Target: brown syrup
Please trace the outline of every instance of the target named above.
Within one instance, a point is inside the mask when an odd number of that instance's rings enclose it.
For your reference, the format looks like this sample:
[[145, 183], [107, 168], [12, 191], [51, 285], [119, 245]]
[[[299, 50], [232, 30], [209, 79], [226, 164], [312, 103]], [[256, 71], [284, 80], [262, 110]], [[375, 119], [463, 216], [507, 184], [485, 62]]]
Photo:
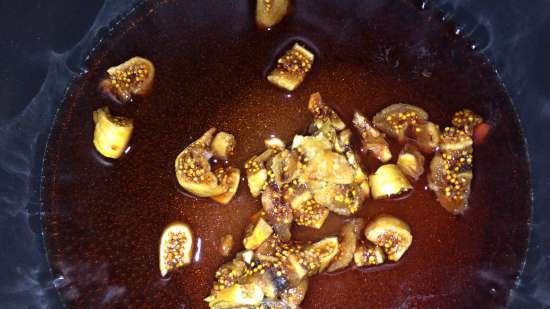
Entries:
[[[232, 162], [242, 167], [245, 160], [262, 149], [262, 140], [273, 133], [288, 142], [294, 134], [305, 131], [311, 119], [306, 107], [308, 96], [316, 90], [349, 121], [354, 109], [371, 115], [391, 103], [406, 102], [426, 108], [435, 122], [448, 126], [452, 112], [467, 106], [483, 116], [495, 129], [484, 145], [475, 148], [474, 180], [470, 208], [464, 216], [453, 217], [435, 202], [434, 194], [426, 189], [425, 176], [418, 182], [409, 198], [396, 201], [367, 201], [359, 216], [369, 219], [383, 212], [395, 215], [412, 225], [414, 244], [400, 262], [366, 270], [353, 269], [313, 278], [302, 308], [499, 308], [504, 306], [520, 270], [526, 248], [530, 210], [530, 185], [524, 142], [510, 100], [488, 63], [469, 49], [467, 42], [457, 37], [429, 11], [421, 11], [406, 1], [296, 1], [291, 16], [269, 31], [259, 31], [253, 26], [253, 1], [175, 1], [158, 4], [145, 3], [96, 49], [89, 62], [89, 72], [74, 82], [61, 109], [48, 146], [44, 175], [44, 228], [53, 274], [65, 278], [59, 291], [69, 308], [208, 308], [202, 299], [208, 295], [216, 268], [227, 260], [218, 251], [220, 237], [230, 233], [236, 241], [233, 253], [241, 249], [240, 241], [250, 216], [260, 208], [260, 202], [250, 197], [244, 181], [231, 205], [223, 206], [184, 194], [177, 186], [173, 170], [174, 158], [187, 145], [211, 126], [234, 133], [239, 144]], [[157, 74], [152, 94], [122, 109], [100, 94], [97, 87], [106, 69], [138, 54], [154, 62]], [[136, 128], [129, 153], [117, 162], [102, 160], [92, 147], [92, 111], [106, 104], [134, 116]], [[158, 245], [163, 228], [175, 220], [188, 222], [201, 246], [192, 265], [163, 279], [158, 271]], [[302, 86], [291, 95], [272, 86], [264, 77], [277, 55], [296, 39], [317, 51], [314, 67]], [[344, 218], [331, 215], [320, 232], [304, 228], [294, 228], [295, 239], [319, 239], [322, 235], [337, 234]]]

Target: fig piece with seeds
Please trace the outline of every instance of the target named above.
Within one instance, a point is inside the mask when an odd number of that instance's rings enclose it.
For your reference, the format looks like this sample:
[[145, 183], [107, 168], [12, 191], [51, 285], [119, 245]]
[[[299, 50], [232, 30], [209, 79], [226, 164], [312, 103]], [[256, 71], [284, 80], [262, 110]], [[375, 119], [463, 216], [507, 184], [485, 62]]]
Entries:
[[369, 183], [371, 194], [374, 199], [383, 199], [399, 195], [413, 189], [413, 187], [398, 167], [394, 164], [386, 164], [379, 167], [374, 174], [369, 176]]
[[163, 277], [169, 272], [182, 267], [190, 263], [192, 258], [193, 242], [193, 238], [191, 230], [188, 225], [179, 222], [175, 222], [166, 227], [162, 234], [159, 249], [159, 264], [160, 272]]
[[367, 151], [373, 154], [376, 158], [382, 162], [386, 162], [393, 158], [387, 142], [385, 139], [384, 135], [371, 125], [365, 116], [358, 112], [355, 112], [353, 119], [353, 123], [355, 127], [358, 131], [360, 135], [363, 148]]
[[114, 116], [110, 113], [108, 107], [104, 107], [98, 109], [93, 112], [93, 120], [95, 124], [93, 143], [97, 151], [102, 155], [108, 158], [116, 159], [121, 157], [126, 149], [132, 134], [134, 126], [132, 119], [126, 117]]
[[278, 87], [283, 88], [289, 91], [292, 91], [300, 85], [304, 80], [307, 74], [311, 69], [314, 59], [314, 54], [298, 43], [295, 43], [292, 48], [287, 51], [278, 59], [275, 67], [267, 77], [267, 80]]
[[155, 73], [155, 69], [153, 63], [147, 59], [140, 57], [134, 57], [117, 66], [111, 67], [107, 70], [108, 78], [104, 80], [100, 84], [100, 88], [111, 97], [117, 101], [124, 103], [132, 100], [133, 96], [141, 96], [149, 93], [153, 84]]
[[270, 28], [279, 23], [284, 17], [287, 13], [289, 8], [290, 0], [256, 0], [256, 22], [259, 27], [264, 28]]
[[395, 262], [399, 260], [410, 247], [413, 239], [409, 225], [403, 221], [395, 217], [388, 215], [382, 215], [377, 218], [366, 226], [364, 233], [367, 240], [380, 247], [383, 249], [388, 259]]

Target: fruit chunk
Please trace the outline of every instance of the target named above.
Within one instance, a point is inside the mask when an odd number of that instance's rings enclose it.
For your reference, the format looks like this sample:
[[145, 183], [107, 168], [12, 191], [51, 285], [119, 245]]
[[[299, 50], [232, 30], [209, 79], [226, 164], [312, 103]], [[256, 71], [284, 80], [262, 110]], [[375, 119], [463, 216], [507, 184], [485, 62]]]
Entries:
[[260, 218], [254, 227], [250, 231], [247, 235], [243, 240], [244, 247], [248, 250], [253, 250], [257, 248], [272, 235], [273, 231], [272, 227], [262, 218]]
[[298, 168], [298, 154], [295, 152], [291, 152], [287, 150], [283, 150], [274, 156], [273, 157], [270, 162], [269, 167], [271, 171], [272, 181], [274, 181], [277, 185], [281, 186], [292, 181], [298, 177], [300, 172]]
[[379, 167], [375, 173], [369, 176], [369, 183], [372, 197], [375, 199], [381, 199], [390, 197], [401, 194], [412, 189], [413, 188], [407, 179], [395, 164], [387, 164]]
[[240, 170], [236, 168], [231, 167], [226, 169], [225, 168], [221, 168], [215, 171], [214, 173], [218, 179], [221, 187], [226, 188], [226, 191], [222, 194], [210, 197], [213, 200], [221, 204], [228, 204], [232, 199], [237, 192], [240, 181]]
[[408, 132], [407, 136], [413, 140], [423, 152], [428, 153], [433, 153], [439, 144], [440, 142], [440, 135], [439, 126], [429, 121], [420, 120], [414, 125], [410, 126]]
[[284, 198], [281, 191], [275, 186], [267, 186], [262, 195], [261, 200], [266, 220], [272, 227], [275, 232], [282, 241], [286, 241], [290, 240], [291, 236], [290, 228], [294, 218], [293, 217], [292, 210]]
[[224, 160], [227, 160], [230, 155], [232, 155], [236, 146], [236, 141], [234, 135], [230, 134], [226, 132], [218, 132], [214, 138], [211, 145], [212, 151], [214, 156]]
[[107, 71], [109, 77], [101, 82], [100, 86], [103, 90], [105, 92], [114, 99], [122, 103], [130, 101], [135, 94], [139, 96], [147, 94], [152, 88], [155, 72], [154, 64], [147, 59], [139, 57], [134, 57], [117, 66], [110, 67]]
[[384, 251], [381, 247], [370, 244], [360, 244], [357, 248], [354, 254], [354, 262], [358, 267], [379, 265], [384, 263], [385, 259]]
[[398, 139], [400, 142], [404, 141], [406, 132], [409, 126], [417, 124], [419, 121], [428, 119], [428, 114], [422, 109], [413, 105], [399, 103], [388, 106], [378, 113], [373, 118], [373, 125], [391, 137]]
[[424, 156], [420, 153], [416, 147], [410, 144], [406, 144], [400, 153], [398, 157], [397, 164], [398, 166], [404, 174], [414, 179], [414, 180], [418, 180], [419, 176], [424, 173]]
[[211, 167], [208, 161], [211, 155], [209, 147], [216, 129], [212, 127], [198, 139], [182, 151], [177, 157], [175, 161], [175, 165], [176, 175], [178, 182], [184, 189], [193, 194], [200, 197], [208, 197], [220, 195], [227, 191], [227, 187], [220, 185], [219, 181], [215, 174], [211, 171]]
[[260, 194], [265, 188], [267, 184], [268, 176], [268, 172], [265, 166], [265, 162], [271, 158], [276, 152], [272, 149], [268, 149], [258, 156], [254, 156], [245, 163], [245, 168], [247, 176], [247, 180], [249, 189], [252, 196], [255, 197], [259, 196]]
[[210, 308], [215, 309], [221, 309], [238, 307], [243, 306], [255, 306], [260, 305], [264, 297], [264, 294], [260, 286], [256, 284], [235, 284], [205, 298], [205, 301], [208, 302]]
[[160, 272], [163, 277], [169, 272], [188, 264], [191, 262], [193, 245], [193, 238], [191, 230], [187, 224], [176, 222], [167, 226], [163, 232], [161, 237], [159, 249], [159, 264]]
[[472, 111], [468, 109], [464, 109], [457, 112], [453, 115], [452, 122], [453, 126], [464, 131], [464, 132], [472, 136], [475, 127], [483, 122], [483, 118]]
[[346, 125], [334, 110], [324, 103], [319, 92], [312, 94], [308, 102], [308, 108], [314, 117], [314, 123], [319, 130], [324, 124], [329, 124], [337, 130], [341, 130], [345, 129]]
[[384, 135], [371, 125], [365, 116], [358, 112], [355, 112], [353, 120], [353, 124], [360, 134], [362, 144], [365, 150], [372, 153], [376, 158], [382, 162], [386, 162], [393, 158], [387, 142], [384, 137]]
[[355, 172], [348, 162], [346, 156], [330, 151], [326, 151], [319, 154], [312, 158], [306, 166], [304, 173], [305, 177], [310, 180], [315, 180], [324, 181], [335, 184], [350, 184], [354, 182]]
[[115, 159], [120, 158], [126, 149], [134, 127], [133, 124], [133, 120], [129, 118], [116, 116], [112, 116], [107, 106], [93, 111], [93, 119], [95, 126], [93, 142], [96, 149], [100, 154], [106, 157]]
[[284, 142], [280, 139], [276, 137], [272, 137], [263, 141], [267, 149], [272, 149], [279, 152], [284, 150], [286, 146]]
[[280, 297], [282, 301], [288, 305], [292, 309], [299, 308], [298, 306], [302, 303], [306, 295], [308, 287], [308, 279], [304, 278], [296, 287], [286, 289], [282, 292]]
[[345, 185], [341, 184], [335, 184], [324, 182], [309, 182], [315, 199], [320, 205], [327, 207], [330, 211], [343, 216], [348, 216], [355, 213], [359, 210], [368, 194], [368, 185], [366, 181], [360, 184], [349, 184]]
[[455, 215], [462, 214], [468, 206], [468, 200], [470, 193], [471, 182], [473, 178], [472, 165], [473, 167], [473, 150], [472, 146], [473, 142], [470, 136], [463, 131], [455, 128], [445, 128], [440, 146], [440, 150], [433, 158], [430, 164], [430, 172], [428, 175], [428, 185], [431, 190], [435, 192], [438, 201], [446, 210]]
[[349, 221], [342, 227], [341, 232], [341, 241], [339, 247], [339, 251], [335, 258], [327, 269], [327, 272], [332, 272], [346, 267], [350, 264], [354, 257], [354, 253], [356, 250], [357, 242], [360, 236], [361, 230], [364, 224], [364, 220], [359, 218], [357, 219], [353, 219]]
[[319, 264], [318, 269], [315, 269], [317, 273], [323, 272], [328, 266], [339, 252], [339, 242], [337, 237], [333, 236], [331, 237], [327, 237], [317, 242], [310, 245], [305, 249], [306, 253], [311, 254], [318, 258]]
[[289, 5], [290, 0], [257, 0], [256, 11], [256, 22], [259, 27], [264, 28], [270, 28], [280, 22], [287, 13]]
[[327, 208], [320, 205], [314, 200], [312, 195], [310, 191], [305, 191], [300, 194], [295, 196], [291, 201], [290, 204], [293, 211], [293, 215], [295, 219], [297, 225], [305, 226], [317, 229], [320, 229], [328, 216], [329, 212]]
[[298, 43], [295, 43], [292, 48], [285, 52], [285, 53], [282, 57], [278, 59], [277, 64], [273, 71], [267, 77], [268, 81], [277, 86], [285, 89], [291, 91], [300, 85], [309, 71], [310, 71], [314, 60], [314, 54]]
[[367, 239], [376, 245], [382, 248], [386, 254], [389, 261], [398, 261], [408, 249], [412, 242], [412, 234], [409, 225], [403, 221], [395, 217], [388, 215], [383, 215], [367, 225], [364, 232]]

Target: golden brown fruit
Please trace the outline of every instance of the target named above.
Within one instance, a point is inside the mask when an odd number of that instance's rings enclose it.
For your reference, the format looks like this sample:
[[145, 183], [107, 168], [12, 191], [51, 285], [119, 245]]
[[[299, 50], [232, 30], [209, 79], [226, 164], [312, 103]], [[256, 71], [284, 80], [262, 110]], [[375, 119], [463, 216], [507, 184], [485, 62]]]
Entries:
[[204, 300], [208, 303], [210, 308], [215, 309], [224, 309], [244, 306], [255, 306], [260, 305], [264, 297], [264, 294], [260, 286], [256, 284], [235, 284], [211, 295]]
[[313, 196], [310, 191], [304, 191], [294, 196], [290, 202], [291, 207], [293, 211], [293, 215], [297, 225], [320, 229], [328, 216], [329, 212], [327, 208], [320, 205], [313, 199]]
[[359, 210], [368, 194], [368, 186], [365, 182], [358, 184], [351, 184], [343, 185], [319, 181], [317, 182], [309, 182], [315, 200], [321, 205], [327, 207], [330, 211], [343, 216], [348, 216], [355, 213]]
[[452, 122], [453, 126], [462, 130], [468, 134], [472, 136], [475, 127], [483, 122], [483, 118], [472, 111], [468, 109], [464, 109], [457, 112], [453, 115]]
[[348, 266], [354, 258], [354, 254], [356, 250], [357, 243], [361, 233], [364, 223], [363, 219], [357, 218], [349, 221], [341, 228], [339, 251], [335, 258], [327, 269], [327, 272], [331, 272], [339, 270], [344, 268]]
[[268, 172], [265, 166], [265, 162], [269, 160], [274, 154], [275, 156], [276, 151], [272, 149], [268, 149], [258, 156], [254, 156], [245, 163], [245, 168], [247, 176], [247, 181], [250, 192], [253, 197], [258, 197], [265, 188], [267, 184], [268, 176]]
[[333, 236], [334, 237], [327, 237], [321, 240], [306, 247], [305, 250], [307, 253], [317, 257], [319, 261], [319, 265], [317, 271], [315, 272], [319, 273], [323, 272], [328, 266], [339, 252], [339, 242], [337, 237]]
[[290, 228], [293, 221], [294, 220], [291, 207], [284, 198], [282, 192], [274, 186], [267, 186], [261, 197], [262, 206], [265, 213], [265, 218], [269, 224], [270, 224], [277, 235], [282, 241], [286, 241], [290, 240], [291, 236]]
[[389, 261], [398, 261], [408, 249], [412, 243], [412, 237], [411, 230], [408, 224], [398, 218], [388, 215], [382, 215], [367, 225], [364, 232], [367, 239], [376, 245], [382, 248], [386, 254]]
[[115, 159], [120, 158], [126, 149], [134, 128], [133, 120], [129, 118], [116, 116], [112, 116], [107, 106], [93, 111], [93, 120], [95, 124], [93, 143], [97, 151], [102, 155], [106, 157]]
[[335, 184], [350, 184], [354, 182], [355, 176], [355, 172], [348, 162], [346, 156], [330, 151], [325, 151], [310, 159], [304, 171], [304, 175], [307, 179], [312, 180], [324, 181]]
[[272, 235], [273, 231], [272, 227], [262, 218], [260, 218], [254, 227], [250, 229], [246, 236], [243, 240], [244, 247], [248, 250], [253, 250], [258, 248], [265, 241]]
[[397, 164], [398, 166], [404, 174], [414, 179], [414, 180], [418, 180], [419, 176], [424, 173], [424, 157], [413, 144], [406, 144], [400, 153], [398, 157]]
[[385, 255], [383, 250], [380, 246], [375, 246], [369, 243], [370, 244], [362, 244], [358, 246], [354, 254], [354, 263], [359, 267], [367, 266], [366, 267], [379, 265], [385, 263]]
[[319, 130], [323, 124], [329, 124], [337, 130], [341, 130], [345, 129], [346, 125], [334, 110], [323, 102], [321, 95], [318, 92], [311, 95], [308, 104], [308, 108], [314, 117], [314, 122]]
[[140, 57], [134, 57], [117, 66], [111, 67], [107, 70], [108, 75], [108, 79], [103, 80], [100, 85], [104, 92], [114, 99], [122, 103], [130, 101], [134, 95], [140, 96], [149, 93], [152, 87], [155, 74], [155, 68], [150, 60]]
[[227, 168], [222, 168], [218, 169], [214, 172], [221, 186], [227, 190], [222, 194], [210, 197], [213, 200], [221, 204], [227, 204], [230, 202], [237, 192], [240, 181], [240, 170], [236, 168], [231, 167]]
[[302, 303], [306, 295], [308, 288], [308, 279], [304, 278], [299, 284], [293, 287], [283, 290], [280, 296], [281, 300], [288, 305], [291, 309], [295, 309], [299, 308], [298, 306]]
[[256, 11], [256, 22], [259, 27], [264, 28], [271, 28], [282, 20], [287, 13], [289, 8], [290, 0], [257, 0]]
[[293, 151], [283, 150], [275, 155], [271, 160], [269, 165], [269, 169], [272, 173], [272, 180], [279, 186], [283, 185], [290, 182], [298, 177], [300, 172], [298, 168], [298, 154]]
[[409, 138], [413, 139], [416, 144], [423, 152], [428, 153], [433, 153], [438, 146], [440, 142], [440, 133], [439, 126], [429, 121], [420, 120], [414, 125], [410, 126], [407, 133]]
[[388, 106], [378, 113], [373, 118], [373, 125], [389, 136], [395, 138], [400, 142], [404, 141], [406, 132], [409, 126], [416, 125], [419, 121], [428, 119], [428, 114], [422, 109], [413, 105], [399, 103]]
[[191, 262], [193, 247], [193, 238], [191, 230], [187, 224], [176, 222], [167, 226], [163, 232], [160, 240], [159, 253], [159, 265], [161, 276], [165, 276], [169, 272], [182, 267], [190, 263]]
[[401, 194], [410, 190], [413, 188], [396, 164], [386, 164], [379, 167], [374, 174], [369, 176], [369, 183], [372, 197], [375, 199], [382, 199], [387, 198]]
[[295, 43], [292, 48], [287, 51], [278, 59], [276, 67], [273, 70], [267, 77], [268, 81], [281, 88], [291, 91], [293, 90], [301, 84], [305, 78], [307, 74], [311, 69], [314, 59], [314, 54], [298, 43]]
[[387, 142], [384, 137], [384, 135], [371, 125], [365, 116], [358, 112], [356, 112], [353, 119], [353, 123], [355, 127], [358, 131], [360, 135], [363, 148], [367, 151], [373, 154], [376, 158], [382, 162], [386, 162], [393, 158]]
[[226, 132], [218, 132], [214, 138], [211, 144], [212, 151], [215, 158], [216, 157], [225, 160], [234, 153], [234, 150], [236, 146], [236, 141], [234, 135]]

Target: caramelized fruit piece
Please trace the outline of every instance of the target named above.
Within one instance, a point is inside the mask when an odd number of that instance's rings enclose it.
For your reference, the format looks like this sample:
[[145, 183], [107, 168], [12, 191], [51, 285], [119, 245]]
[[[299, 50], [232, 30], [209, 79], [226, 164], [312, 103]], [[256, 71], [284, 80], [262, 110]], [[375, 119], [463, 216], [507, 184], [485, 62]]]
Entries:
[[307, 179], [312, 180], [326, 181], [330, 183], [339, 184], [350, 184], [354, 182], [355, 175], [355, 171], [349, 164], [345, 156], [331, 151], [325, 151], [312, 158], [311, 158], [305, 168], [304, 175]]
[[182, 151], [177, 157], [175, 161], [175, 165], [176, 175], [178, 182], [184, 189], [193, 194], [200, 197], [208, 197], [221, 195], [227, 191], [227, 187], [220, 185], [219, 181], [215, 174], [211, 171], [211, 167], [208, 161], [211, 155], [209, 147], [216, 129], [212, 127], [198, 139]]
[[260, 218], [254, 227], [248, 232], [246, 237], [243, 239], [243, 243], [244, 247], [248, 250], [253, 250], [257, 248], [272, 235], [273, 231], [272, 227], [262, 218]]
[[134, 57], [117, 66], [111, 67], [107, 71], [109, 78], [101, 82], [100, 87], [110, 96], [118, 101], [123, 103], [131, 100], [133, 95], [144, 95], [150, 92], [152, 87], [155, 73], [154, 65], [147, 59], [139, 57]]
[[452, 152], [456, 151], [469, 150], [472, 148], [473, 142], [472, 137], [462, 130], [452, 127], [446, 127], [441, 137], [440, 148], [441, 152]]
[[240, 169], [229, 167], [231, 168], [222, 168], [218, 169], [214, 172], [219, 182], [221, 187], [226, 188], [226, 190], [223, 194], [211, 197], [211, 199], [221, 204], [228, 204], [232, 199], [236, 193], [240, 182]]
[[333, 236], [334, 237], [327, 237], [321, 240], [306, 247], [305, 251], [309, 254], [317, 257], [319, 262], [318, 269], [315, 271], [319, 273], [324, 271], [332, 261], [339, 252], [339, 242], [337, 237]]
[[280, 297], [282, 301], [288, 305], [292, 309], [297, 309], [298, 307], [303, 301], [306, 295], [308, 287], [308, 279], [304, 278], [299, 284], [294, 287], [286, 289], [282, 292]]
[[222, 255], [223, 256], [228, 257], [231, 252], [234, 243], [233, 236], [229, 234], [222, 236], [220, 240], [220, 246], [219, 250]]
[[396, 164], [386, 164], [379, 167], [375, 173], [369, 176], [369, 183], [372, 196], [375, 199], [382, 199], [387, 198], [407, 192], [413, 188]]
[[249, 189], [252, 196], [255, 197], [259, 196], [260, 194], [265, 188], [267, 184], [268, 176], [268, 172], [265, 166], [265, 162], [271, 158], [276, 152], [272, 149], [268, 149], [258, 156], [254, 156], [245, 163], [245, 168], [247, 176], [247, 180]]
[[190, 263], [192, 257], [193, 239], [192, 232], [187, 224], [176, 222], [178, 223], [173, 223], [166, 227], [162, 234], [159, 249], [159, 264], [160, 272], [163, 277], [169, 272], [182, 267]]
[[364, 182], [360, 184], [350, 184], [346, 185], [321, 182], [310, 182], [314, 198], [320, 205], [327, 207], [330, 211], [343, 216], [348, 216], [355, 213], [359, 210], [368, 194], [368, 184]]
[[285, 53], [282, 57], [278, 59], [277, 64], [273, 71], [267, 77], [268, 81], [277, 86], [285, 89], [291, 91], [300, 85], [309, 71], [310, 71], [314, 60], [314, 54], [298, 43], [295, 43], [291, 49], [285, 52]]
[[289, 0], [257, 0], [256, 11], [256, 22], [259, 27], [264, 28], [270, 28], [280, 22], [287, 13], [289, 6]]
[[359, 267], [368, 266], [374, 266], [382, 264], [385, 262], [385, 255], [383, 250], [380, 246], [375, 246], [369, 243], [370, 244], [362, 244], [358, 246], [354, 254], [354, 260], [355, 264]]
[[272, 178], [275, 183], [280, 186], [290, 182], [298, 177], [300, 172], [298, 168], [298, 155], [296, 152], [284, 150], [277, 154], [272, 158], [270, 162], [269, 167], [272, 173]]
[[453, 126], [462, 130], [468, 134], [472, 136], [475, 127], [483, 122], [483, 118], [472, 111], [468, 109], [464, 109], [457, 112], [453, 115], [452, 122]]
[[106, 157], [116, 159], [121, 157], [127, 146], [134, 128], [132, 119], [124, 117], [112, 116], [107, 106], [93, 111], [93, 120], [95, 124], [93, 143], [97, 151], [102, 155]]
[[400, 103], [388, 106], [373, 117], [373, 125], [389, 136], [398, 139], [401, 143], [405, 138], [405, 133], [410, 125], [414, 125], [419, 121], [428, 119], [428, 114], [422, 109], [416, 106]]
[[331, 108], [323, 102], [321, 95], [318, 92], [311, 95], [308, 104], [308, 108], [314, 117], [314, 122], [318, 129], [324, 124], [329, 124], [337, 130], [341, 130], [345, 129], [346, 125], [333, 109]]
[[216, 283], [215, 281], [211, 294], [215, 294], [220, 291], [236, 283], [243, 277], [245, 276], [248, 270], [247, 265], [244, 261], [243, 257], [244, 253], [238, 253], [236, 258], [220, 266], [215, 274]]
[[398, 261], [408, 249], [412, 242], [412, 237], [411, 230], [408, 224], [401, 220], [395, 217], [387, 215], [383, 215], [367, 225], [364, 232], [367, 239], [376, 245], [382, 248], [386, 254], [389, 261]]
[[214, 156], [221, 159], [226, 160], [233, 154], [236, 146], [236, 141], [234, 135], [230, 134], [226, 132], [218, 132], [214, 138], [211, 144], [212, 151]]
[[265, 298], [270, 299], [276, 299], [279, 294], [279, 288], [278, 288], [274, 277], [270, 271], [264, 271], [262, 272], [256, 272], [246, 278], [245, 283], [252, 283], [258, 285], [262, 289]]
[[291, 236], [290, 228], [293, 220], [292, 210], [284, 198], [280, 190], [271, 186], [267, 186], [262, 195], [261, 200], [266, 220], [272, 227], [275, 232], [282, 241], [286, 241], [290, 240]]
[[428, 153], [433, 153], [438, 146], [440, 142], [440, 135], [439, 126], [431, 122], [427, 121], [419, 120], [416, 125], [410, 126], [408, 132], [408, 137], [414, 140], [416, 144], [423, 152]]
[[424, 173], [424, 156], [420, 153], [416, 147], [410, 144], [406, 144], [400, 153], [398, 157], [397, 164], [398, 166], [404, 174], [414, 179], [414, 180], [418, 180], [419, 176]]
[[205, 298], [205, 301], [208, 302], [210, 308], [215, 309], [220, 309], [233, 308], [243, 306], [255, 306], [260, 305], [264, 297], [264, 294], [260, 286], [253, 284], [235, 284]]
[[360, 134], [362, 145], [364, 149], [373, 154], [376, 158], [382, 162], [386, 162], [393, 158], [387, 142], [384, 137], [384, 135], [371, 125], [365, 116], [358, 112], [355, 112], [353, 120], [353, 124]]
[[310, 191], [305, 191], [295, 196], [294, 196], [290, 202], [291, 207], [293, 211], [293, 215], [297, 225], [305, 226], [317, 229], [320, 229], [328, 216], [329, 212], [327, 208], [320, 205], [314, 200], [312, 195]]
[[327, 272], [331, 272], [342, 269], [348, 266], [354, 258], [354, 253], [356, 250], [357, 242], [360, 236], [362, 227], [365, 225], [363, 219], [357, 218], [358, 219], [353, 219], [345, 223], [345, 224], [341, 229], [341, 233], [340, 237], [341, 241], [339, 247], [339, 251], [335, 258], [327, 269]]

